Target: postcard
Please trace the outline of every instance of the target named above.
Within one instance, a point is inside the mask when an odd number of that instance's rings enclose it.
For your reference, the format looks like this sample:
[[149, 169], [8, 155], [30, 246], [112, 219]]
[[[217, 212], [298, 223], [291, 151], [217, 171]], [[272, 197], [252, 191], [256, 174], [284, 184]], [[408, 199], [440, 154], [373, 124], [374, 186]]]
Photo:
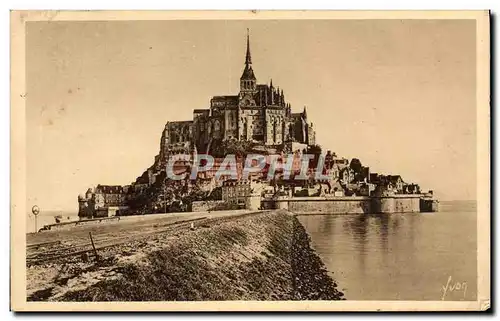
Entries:
[[485, 311], [490, 307], [490, 118], [489, 11], [261, 11], [11, 11], [11, 310], [18, 311]]

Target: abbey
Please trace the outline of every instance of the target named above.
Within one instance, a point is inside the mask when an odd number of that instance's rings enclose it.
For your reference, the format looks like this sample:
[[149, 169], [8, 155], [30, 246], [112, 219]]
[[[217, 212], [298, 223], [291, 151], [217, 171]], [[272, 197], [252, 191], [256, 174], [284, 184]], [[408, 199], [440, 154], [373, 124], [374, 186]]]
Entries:
[[292, 113], [290, 104], [286, 101], [284, 91], [273, 85], [272, 81], [268, 84], [258, 84], [252, 65], [249, 34], [247, 37], [247, 45], [244, 70], [240, 78], [240, 89], [239, 94], [226, 96], [214, 96], [210, 101], [210, 107], [206, 109], [195, 109], [193, 113], [193, 120], [168, 122], [163, 130], [161, 151], [168, 151], [168, 154], [189, 153], [195, 150], [199, 153], [210, 153], [211, 147], [221, 141], [227, 140], [246, 141], [267, 147], [282, 147], [282, 150], [293, 151], [315, 144], [315, 134], [312, 123], [308, 123], [306, 108], [300, 113]]
[[[299, 203], [310, 212], [323, 208], [325, 212], [343, 211], [357, 213], [368, 212], [381, 213], [425, 211], [435, 211], [439, 207], [431, 192], [422, 195], [418, 184], [405, 183], [400, 175], [380, 175], [372, 172], [357, 159], [348, 160], [329, 151], [321, 158], [321, 147], [316, 144], [314, 127], [308, 120], [306, 109], [298, 113], [292, 113], [291, 104], [286, 101], [284, 92], [272, 84], [258, 84], [252, 64], [248, 34], [244, 68], [240, 80], [240, 89], [237, 95], [213, 96], [207, 109], [194, 109], [192, 120], [167, 122], [162, 132], [159, 151], [152, 164], [132, 184], [123, 186], [99, 184], [95, 189], [88, 189], [86, 194], [78, 196], [79, 217], [86, 218], [211, 209], [208, 204], [217, 209], [231, 209], [233, 201], [250, 209], [264, 208], [268, 205], [283, 208], [292, 207]], [[244, 175], [250, 163], [245, 158], [250, 155], [279, 156], [266, 158], [266, 163], [249, 179], [248, 172]], [[271, 159], [283, 163], [290, 164], [291, 179], [281, 171], [275, 176]], [[226, 159], [229, 153], [235, 163], [234, 174], [217, 175], [220, 169], [226, 170]], [[194, 154], [208, 154], [212, 160], [211, 166], [195, 162]], [[364, 197], [353, 210], [349, 204], [360, 199], [344, 199], [349, 196]], [[297, 199], [307, 196], [323, 197], [314, 203]], [[307, 168], [303, 170], [303, 154], [314, 157], [306, 162]], [[200, 172], [192, 170], [200, 166], [208, 168]], [[302, 172], [308, 173], [302, 180]]]
[[[193, 155], [193, 153], [214, 155], [216, 163], [220, 165], [227, 151], [220, 146], [235, 142], [253, 152], [275, 154], [280, 152], [302, 154], [312, 145], [316, 145], [313, 124], [308, 122], [306, 107], [302, 112], [292, 113], [290, 104], [286, 101], [284, 92], [273, 85], [272, 81], [268, 84], [258, 84], [252, 65], [249, 34], [247, 36], [247, 45], [244, 70], [240, 78], [240, 90], [237, 95], [223, 96], [213, 96], [207, 109], [194, 109], [192, 120], [167, 122], [162, 133], [159, 152], [155, 157], [153, 164], [142, 173], [132, 184], [124, 186], [100, 185], [95, 189], [89, 189], [86, 194], [78, 196], [79, 208], [79, 216], [88, 218], [93, 217], [116, 215], [125, 211], [129, 204], [137, 204], [143, 195], [154, 195], [154, 187], [166, 183], [166, 166], [171, 156], [176, 154]], [[188, 161], [176, 161], [173, 171], [177, 173], [189, 172], [192, 164]], [[214, 170], [203, 173], [199, 181], [214, 181], [214, 187], [223, 183], [212, 179], [219, 166], [214, 166]], [[148, 211], [156, 211], [159, 209], [149, 208]], [[165, 208], [165, 201], [159, 208]]]

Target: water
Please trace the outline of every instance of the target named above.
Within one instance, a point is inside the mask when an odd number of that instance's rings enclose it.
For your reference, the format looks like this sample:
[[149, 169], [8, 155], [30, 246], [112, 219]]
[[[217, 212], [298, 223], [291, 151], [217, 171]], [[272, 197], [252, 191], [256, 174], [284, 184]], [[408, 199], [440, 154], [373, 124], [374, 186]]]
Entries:
[[[62, 211], [41, 211], [38, 216], [36, 224], [38, 230], [45, 225], [54, 224], [56, 223], [55, 216], [61, 216], [60, 222], [79, 221], [78, 213], [74, 212]], [[26, 232], [31, 233], [35, 232], [35, 216], [30, 212], [27, 213], [26, 226]]]
[[393, 214], [389, 215], [314, 215], [298, 217], [311, 237], [312, 244], [349, 300], [477, 300], [477, 227], [475, 202], [441, 202], [440, 213]]

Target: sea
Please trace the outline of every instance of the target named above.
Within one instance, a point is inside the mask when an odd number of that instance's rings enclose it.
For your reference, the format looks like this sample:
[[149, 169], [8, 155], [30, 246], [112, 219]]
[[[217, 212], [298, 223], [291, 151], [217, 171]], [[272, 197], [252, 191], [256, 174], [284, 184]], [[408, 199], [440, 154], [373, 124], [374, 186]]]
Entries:
[[477, 297], [477, 214], [475, 201], [440, 202], [440, 211], [435, 213], [391, 214], [308, 215], [298, 216], [311, 238], [312, 245], [343, 292], [347, 300], [429, 300], [474, 301]]
[[33, 233], [37, 230], [40, 230], [43, 226], [57, 223], [56, 222], [56, 216], [60, 222], [79, 221], [78, 212], [64, 211], [42, 211], [38, 215], [35, 222], [35, 216], [31, 212], [27, 213], [26, 226], [26, 233]]
[[[475, 201], [457, 201], [447, 202], [441, 201], [439, 212], [432, 213], [378, 214], [347, 214], [301, 215], [297, 217], [310, 236], [312, 245], [343, 292], [347, 300], [431, 300], [474, 301], [477, 297], [477, 214]], [[54, 224], [58, 215], [60, 222], [78, 221], [77, 212], [59, 211], [41, 211], [37, 218], [37, 230], [48, 224]], [[28, 212], [26, 224], [27, 233], [35, 232], [35, 220], [32, 214]]]

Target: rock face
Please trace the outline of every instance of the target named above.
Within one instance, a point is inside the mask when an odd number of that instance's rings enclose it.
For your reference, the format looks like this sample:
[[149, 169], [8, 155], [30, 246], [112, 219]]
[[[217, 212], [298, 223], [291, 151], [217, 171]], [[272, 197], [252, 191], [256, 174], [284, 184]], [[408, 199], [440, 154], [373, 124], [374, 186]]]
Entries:
[[[86, 283], [79, 279], [85, 279], [87, 274], [70, 276], [72, 282], [81, 286], [75, 290], [66, 289], [64, 293], [33, 293], [31, 300], [41, 300], [84, 301], [150, 301], [261, 300], [343, 300], [343, 293], [337, 290], [337, 285], [328, 274], [321, 260], [311, 248], [308, 235], [295, 217], [284, 211], [275, 211], [237, 217], [207, 225], [197, 226], [193, 229], [187, 228], [173, 236], [159, 236], [157, 243], [153, 240], [136, 248], [129, 244], [109, 251], [100, 262], [99, 270], [115, 272], [111, 275], [106, 272], [94, 281]], [[133, 247], [135, 255], [129, 254]], [[134, 259], [123, 259], [127, 256]]]

